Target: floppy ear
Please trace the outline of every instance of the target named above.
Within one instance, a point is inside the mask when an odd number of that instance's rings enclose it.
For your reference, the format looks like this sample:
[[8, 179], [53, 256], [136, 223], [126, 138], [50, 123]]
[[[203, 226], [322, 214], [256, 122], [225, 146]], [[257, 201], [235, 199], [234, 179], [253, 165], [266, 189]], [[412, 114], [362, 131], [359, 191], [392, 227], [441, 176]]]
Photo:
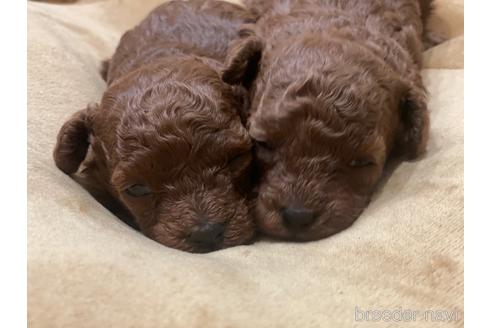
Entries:
[[75, 113], [68, 121], [64, 123], [57, 136], [57, 142], [53, 154], [55, 163], [60, 170], [67, 174], [75, 173], [86, 156], [89, 145], [90, 123], [93, 113], [98, 108], [98, 104], [90, 104], [86, 108]]
[[243, 125], [246, 126], [249, 115], [250, 103], [249, 94], [247, 90], [242, 86], [233, 85], [231, 88], [234, 99], [237, 103], [238, 104], [236, 108], [239, 116]]
[[231, 84], [241, 84], [248, 86], [254, 79], [256, 75], [264, 44], [263, 40], [259, 37], [253, 34], [251, 30], [246, 31], [242, 31], [242, 38], [232, 41], [229, 47], [228, 53], [225, 60], [224, 67], [221, 75], [224, 82]]
[[108, 80], [109, 69], [111, 61], [112, 60], [108, 59], [103, 61], [102, 61], [100, 66], [100, 70], [99, 71], [101, 76], [106, 83]]
[[426, 95], [424, 90], [420, 90], [414, 87], [406, 86], [400, 99], [400, 115], [402, 127], [397, 144], [399, 152], [403, 153], [406, 158], [410, 159], [414, 159], [425, 152], [429, 131], [429, 116], [427, 106]]

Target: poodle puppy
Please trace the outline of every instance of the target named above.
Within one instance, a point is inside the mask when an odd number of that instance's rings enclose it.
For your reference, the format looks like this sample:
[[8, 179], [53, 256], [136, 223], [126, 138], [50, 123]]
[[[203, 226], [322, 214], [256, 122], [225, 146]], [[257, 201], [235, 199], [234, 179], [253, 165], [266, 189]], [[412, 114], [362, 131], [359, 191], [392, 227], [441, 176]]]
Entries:
[[416, 158], [424, 152], [428, 136], [429, 122], [425, 91], [419, 71], [421, 62], [424, 25], [431, 9], [431, 0], [298, 0], [250, 1], [246, 5], [253, 11], [262, 14], [255, 25], [246, 23], [239, 32], [241, 37], [232, 42], [222, 75], [225, 82], [243, 85], [250, 89], [252, 103], [248, 125], [250, 135], [256, 142], [256, 153], [261, 173], [258, 189], [259, 194], [254, 212], [259, 229], [269, 235], [287, 239], [303, 241], [323, 238], [349, 227], [367, 205], [390, 156], [411, 159]]
[[191, 252], [205, 252], [250, 242], [255, 232], [254, 221], [250, 215], [248, 194], [252, 163], [252, 143], [240, 117], [248, 106], [247, 92], [241, 87], [228, 85], [221, 80], [221, 72], [229, 42], [236, 37], [240, 25], [254, 21], [254, 17], [242, 7], [221, 1], [207, 0], [171, 1], [156, 8], [137, 26], [123, 35], [113, 57], [103, 64], [102, 74], [108, 85], [101, 101], [75, 113], [60, 129], [54, 153], [55, 164], [66, 174], [75, 174], [75, 178], [106, 206], [135, 224], [145, 235], [164, 245]]

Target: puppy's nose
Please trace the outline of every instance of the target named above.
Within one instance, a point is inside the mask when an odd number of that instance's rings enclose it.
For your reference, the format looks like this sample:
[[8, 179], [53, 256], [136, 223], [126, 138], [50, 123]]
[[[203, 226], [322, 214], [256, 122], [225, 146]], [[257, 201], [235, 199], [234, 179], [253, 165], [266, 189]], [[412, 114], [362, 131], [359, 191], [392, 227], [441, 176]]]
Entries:
[[305, 228], [313, 223], [313, 222], [316, 217], [315, 211], [309, 209], [303, 208], [298, 208], [288, 207], [281, 210], [281, 215], [285, 225], [290, 228], [299, 229]]
[[191, 242], [195, 243], [199, 246], [206, 248], [214, 248], [218, 245], [223, 241], [224, 233], [225, 228], [223, 224], [213, 223], [206, 223], [202, 225], [194, 228], [191, 233], [189, 238]]

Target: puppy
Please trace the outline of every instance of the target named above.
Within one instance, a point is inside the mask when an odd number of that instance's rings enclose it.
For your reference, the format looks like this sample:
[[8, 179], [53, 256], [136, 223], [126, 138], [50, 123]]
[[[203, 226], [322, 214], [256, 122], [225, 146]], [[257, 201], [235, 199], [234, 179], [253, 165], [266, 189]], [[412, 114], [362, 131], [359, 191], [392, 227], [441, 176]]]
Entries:
[[229, 41], [235, 38], [240, 25], [254, 21], [254, 17], [241, 7], [221, 1], [171, 1], [157, 8], [138, 26], [124, 34], [111, 60], [104, 63], [102, 74], [109, 85], [99, 105], [93, 104], [73, 115], [60, 129], [54, 153], [55, 164], [65, 173], [72, 174], [82, 168], [76, 178], [109, 208], [116, 212], [120, 205], [134, 218], [136, 226], [147, 236], [164, 245], [191, 252], [205, 252], [246, 243], [252, 239], [255, 229], [253, 220], [249, 215], [247, 195], [252, 161], [252, 143], [239, 115], [248, 107], [247, 94], [243, 88], [229, 85], [223, 82], [220, 75]]
[[280, 0], [276, 1], [249, 1], [249, 7], [262, 15], [255, 25], [247, 24], [240, 31], [241, 38], [231, 44], [223, 75], [224, 81], [245, 85], [251, 89], [251, 108], [249, 122], [249, 134], [256, 142], [256, 154], [262, 173], [255, 213], [259, 230], [276, 237], [303, 241], [323, 238], [349, 227], [368, 204], [371, 195], [381, 177], [386, 160], [392, 155], [414, 159], [423, 153], [426, 147], [429, 125], [426, 95], [419, 72], [422, 48], [423, 21], [429, 16], [431, 1], [403, 0]]

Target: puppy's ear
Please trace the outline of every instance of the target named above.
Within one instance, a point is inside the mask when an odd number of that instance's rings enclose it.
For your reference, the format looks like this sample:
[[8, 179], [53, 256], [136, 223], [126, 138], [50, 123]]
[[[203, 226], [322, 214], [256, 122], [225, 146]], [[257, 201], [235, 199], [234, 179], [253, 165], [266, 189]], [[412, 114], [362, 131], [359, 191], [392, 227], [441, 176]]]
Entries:
[[402, 128], [397, 141], [398, 152], [408, 159], [414, 159], [424, 153], [426, 148], [429, 131], [429, 115], [427, 107], [426, 95], [424, 90], [406, 85], [403, 89], [400, 99], [400, 115]]
[[243, 86], [233, 85], [232, 87], [231, 85], [232, 94], [234, 98], [234, 100], [237, 104], [236, 109], [239, 115], [242, 123], [245, 127], [247, 125], [247, 121], [249, 116], [250, 102], [249, 95], [248, 91]]
[[86, 156], [89, 145], [90, 128], [93, 114], [98, 108], [98, 104], [90, 104], [84, 109], [77, 112], [63, 125], [58, 134], [57, 141], [53, 154], [55, 163], [60, 170], [67, 174], [75, 173]]
[[104, 81], [108, 82], [108, 76], [110, 64], [110, 59], [108, 59], [103, 61], [102, 60], [100, 67], [100, 71], [99, 69], [100, 74]]
[[223, 81], [230, 84], [241, 84], [248, 86], [255, 78], [264, 45], [264, 41], [259, 37], [255, 35], [252, 29], [245, 28], [240, 33], [241, 38], [238, 39], [231, 42], [226, 58], [221, 76]]

